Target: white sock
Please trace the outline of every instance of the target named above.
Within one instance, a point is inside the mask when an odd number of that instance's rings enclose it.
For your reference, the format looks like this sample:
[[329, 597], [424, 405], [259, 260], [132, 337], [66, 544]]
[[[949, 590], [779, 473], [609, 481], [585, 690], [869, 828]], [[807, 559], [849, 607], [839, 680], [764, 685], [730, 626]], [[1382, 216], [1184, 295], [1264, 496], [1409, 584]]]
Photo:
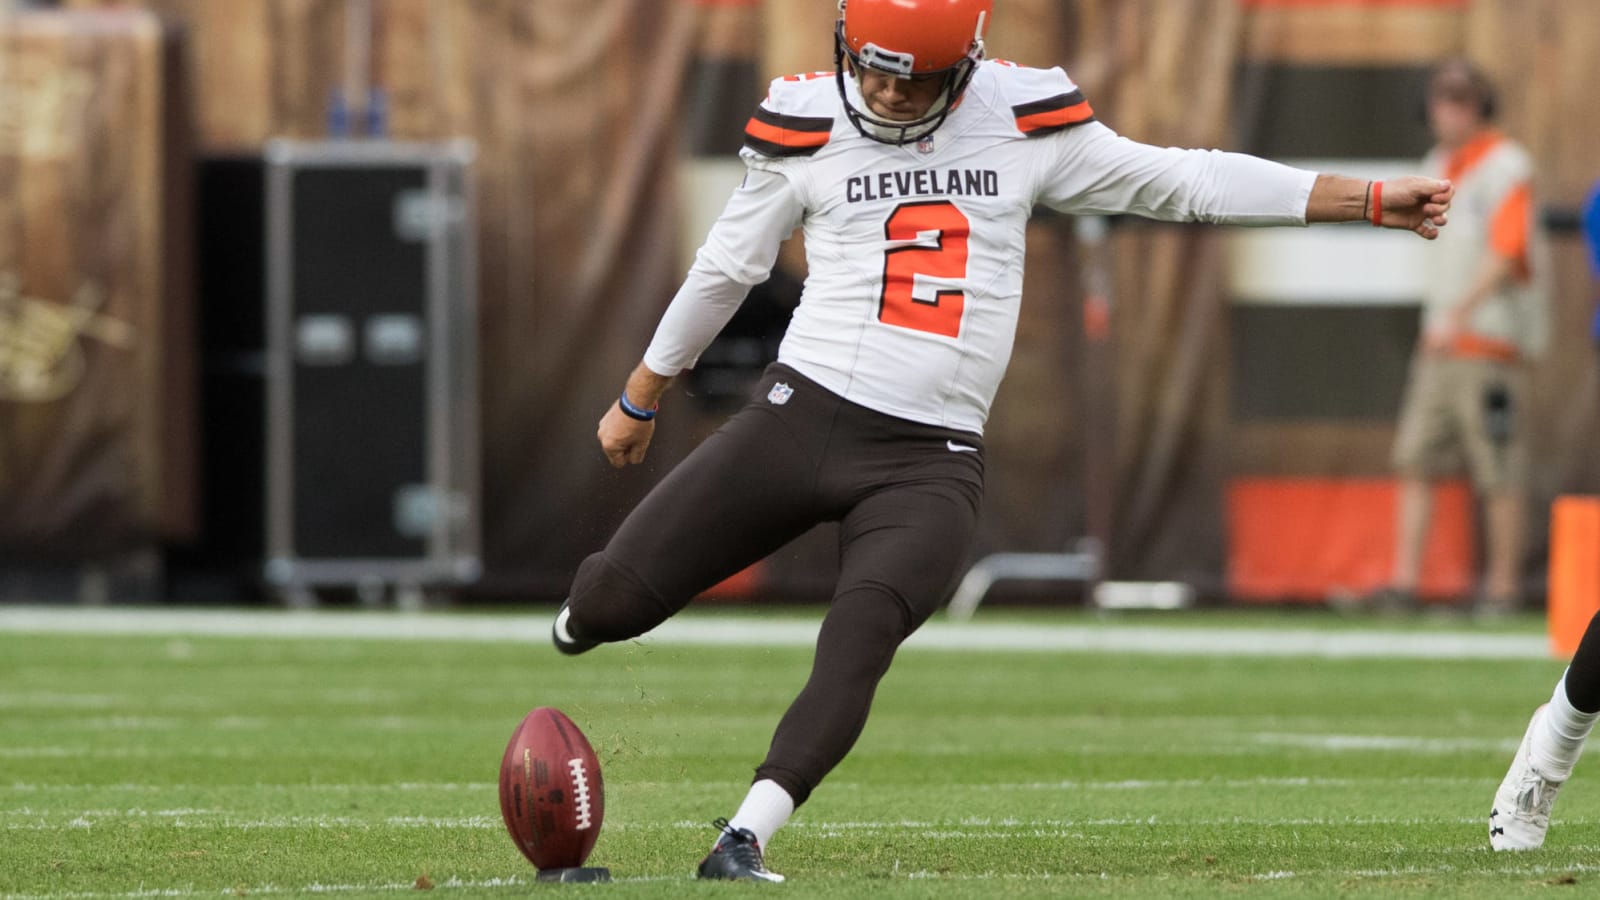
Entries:
[[767, 849], [770, 839], [787, 821], [795, 810], [795, 804], [789, 794], [773, 780], [763, 779], [753, 784], [739, 809], [729, 822], [732, 829], [746, 829], [754, 833], [763, 851]]
[[1547, 778], [1557, 781], [1564, 781], [1569, 777], [1600, 714], [1579, 712], [1571, 704], [1566, 692], [1565, 675], [1557, 685], [1531, 743], [1530, 754], [1534, 767]]

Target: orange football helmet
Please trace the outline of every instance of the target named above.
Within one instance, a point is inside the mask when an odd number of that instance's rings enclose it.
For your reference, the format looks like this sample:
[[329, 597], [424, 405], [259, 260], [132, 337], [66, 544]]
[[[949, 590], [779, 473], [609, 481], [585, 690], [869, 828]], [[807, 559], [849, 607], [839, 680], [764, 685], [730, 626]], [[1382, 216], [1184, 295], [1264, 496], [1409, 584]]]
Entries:
[[[848, 119], [866, 137], [886, 143], [902, 144], [916, 141], [936, 130], [959, 101], [984, 53], [984, 35], [993, 7], [993, 0], [840, 0], [840, 17], [836, 26], [836, 78]], [[944, 75], [943, 89], [925, 116], [914, 121], [902, 122], [876, 117], [850, 100], [845, 81], [847, 71], [858, 79], [861, 68], [869, 68], [901, 77]]]

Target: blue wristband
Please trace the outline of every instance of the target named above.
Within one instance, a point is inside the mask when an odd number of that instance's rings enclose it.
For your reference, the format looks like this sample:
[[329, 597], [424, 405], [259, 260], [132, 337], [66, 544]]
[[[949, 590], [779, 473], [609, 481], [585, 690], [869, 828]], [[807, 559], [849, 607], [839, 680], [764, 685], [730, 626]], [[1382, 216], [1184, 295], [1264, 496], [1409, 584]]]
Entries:
[[651, 421], [656, 417], [658, 408], [643, 409], [630, 402], [624, 389], [619, 396], [618, 404], [624, 415], [639, 421]]

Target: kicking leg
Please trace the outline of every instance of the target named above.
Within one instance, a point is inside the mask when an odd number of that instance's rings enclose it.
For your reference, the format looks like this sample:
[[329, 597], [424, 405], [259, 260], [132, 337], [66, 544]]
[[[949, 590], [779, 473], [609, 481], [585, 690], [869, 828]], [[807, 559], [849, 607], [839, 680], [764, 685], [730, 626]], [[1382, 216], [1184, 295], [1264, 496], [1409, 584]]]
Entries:
[[812, 457], [773, 411], [749, 406], [693, 451], [636, 507], [603, 550], [587, 558], [578, 569], [568, 598], [554, 624], [555, 644], [566, 653], [582, 652], [598, 643], [628, 640], [652, 629], [683, 608], [697, 594], [775, 550], [817, 522], [812, 495]]

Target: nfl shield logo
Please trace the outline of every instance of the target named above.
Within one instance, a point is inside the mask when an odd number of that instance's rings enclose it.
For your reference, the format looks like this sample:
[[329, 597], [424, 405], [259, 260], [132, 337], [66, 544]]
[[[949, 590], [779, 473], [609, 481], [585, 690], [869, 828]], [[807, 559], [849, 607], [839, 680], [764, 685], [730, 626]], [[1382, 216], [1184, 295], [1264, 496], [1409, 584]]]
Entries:
[[917, 148], [920, 153], [927, 154], [933, 152], [934, 148], [934, 139], [932, 135], [928, 134], [920, 138], [917, 143]]
[[772, 387], [767, 396], [768, 401], [775, 405], [783, 405], [787, 403], [794, 393], [793, 388], [783, 382], [778, 382]]

